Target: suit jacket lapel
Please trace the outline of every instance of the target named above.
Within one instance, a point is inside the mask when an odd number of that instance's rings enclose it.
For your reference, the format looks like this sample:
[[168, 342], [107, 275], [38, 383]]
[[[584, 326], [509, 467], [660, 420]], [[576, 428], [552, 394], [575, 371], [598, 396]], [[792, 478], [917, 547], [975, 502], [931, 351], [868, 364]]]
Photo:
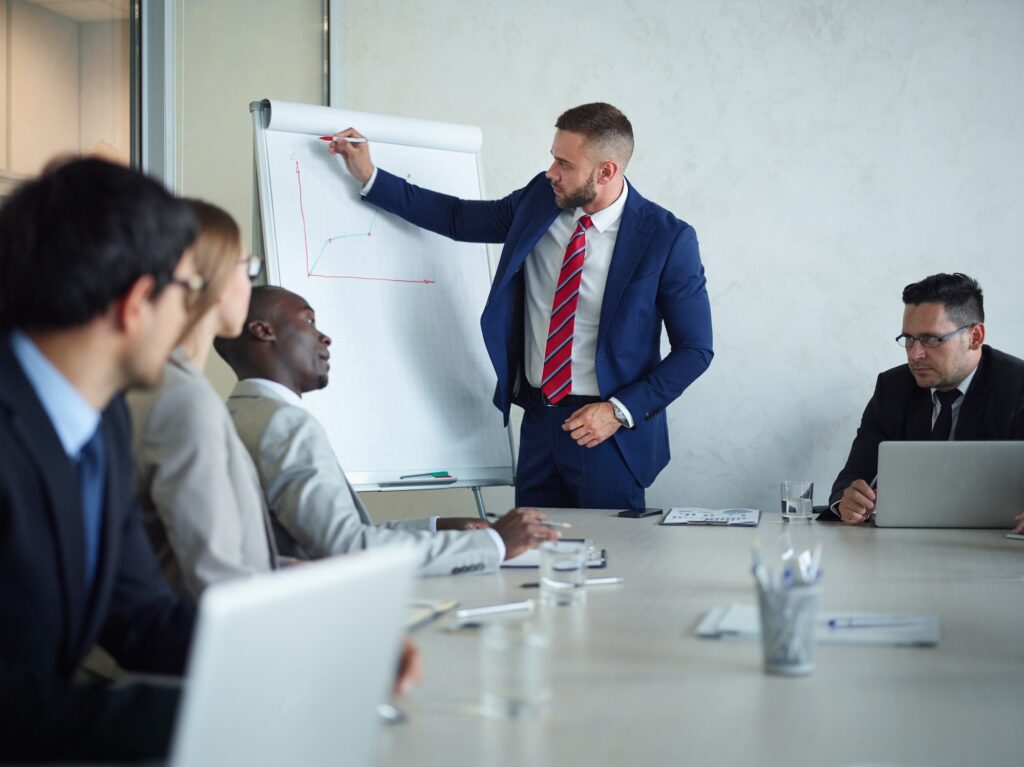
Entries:
[[52, 527], [65, 603], [63, 613], [66, 617], [68, 636], [78, 637], [86, 604], [84, 527], [77, 467], [67, 455], [47, 415], [12, 352], [6, 338], [0, 345], [0, 397], [7, 399], [10, 407], [12, 428], [18, 435], [27, 452], [40, 470], [42, 484], [49, 502], [45, 511]]
[[907, 418], [906, 437], [907, 441], [922, 440], [927, 440], [931, 439], [932, 403], [929, 389], [916, 388], [908, 407]]
[[646, 213], [646, 201], [631, 185], [620, 222], [604, 292], [598, 331], [597, 346], [600, 348], [622, 296], [639, 263], [653, 232], [648, 223], [649, 218]]
[[527, 227], [522, 237], [516, 243], [508, 243], [511, 247], [506, 261], [504, 251], [496, 271], [492, 295], [505, 288], [513, 276], [518, 273], [540, 238], [544, 235], [561, 212], [553, 202], [550, 209], [544, 216], [534, 219]]
[[968, 390], [965, 394], [958, 414], [954, 438], [959, 441], [976, 439], [982, 420], [984, 407], [989, 398], [989, 390], [991, 386], [991, 379], [989, 373], [988, 355], [983, 351], [982, 357]]

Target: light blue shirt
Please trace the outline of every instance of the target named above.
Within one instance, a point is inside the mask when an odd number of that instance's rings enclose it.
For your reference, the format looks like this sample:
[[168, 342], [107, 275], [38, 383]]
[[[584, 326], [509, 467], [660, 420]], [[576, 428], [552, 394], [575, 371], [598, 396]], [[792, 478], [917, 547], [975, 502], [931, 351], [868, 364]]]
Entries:
[[94, 435], [102, 415], [90, 405], [78, 391], [23, 332], [15, 330], [10, 335], [10, 343], [14, 354], [49, 418], [67, 455], [74, 461], [78, 460], [83, 446]]

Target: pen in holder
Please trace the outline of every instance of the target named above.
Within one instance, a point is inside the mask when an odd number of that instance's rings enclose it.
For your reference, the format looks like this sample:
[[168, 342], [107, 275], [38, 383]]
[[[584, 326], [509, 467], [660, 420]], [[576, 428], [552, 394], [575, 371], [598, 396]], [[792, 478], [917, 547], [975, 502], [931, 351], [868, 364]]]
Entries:
[[753, 568], [760, 615], [762, 647], [765, 671], [772, 674], [798, 676], [810, 674], [814, 668], [815, 630], [820, 597], [820, 546], [816, 546], [813, 552], [804, 550], [798, 557], [788, 557], [780, 577], [774, 577], [764, 565], [759, 543], [755, 540], [752, 550]]

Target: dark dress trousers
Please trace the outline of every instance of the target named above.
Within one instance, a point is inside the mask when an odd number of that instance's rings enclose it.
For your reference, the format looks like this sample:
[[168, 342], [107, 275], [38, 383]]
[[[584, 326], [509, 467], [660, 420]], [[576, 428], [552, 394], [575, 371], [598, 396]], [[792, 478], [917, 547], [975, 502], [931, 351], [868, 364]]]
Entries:
[[194, 621], [194, 607], [173, 594], [164, 581], [144, 532], [133, 495], [129, 416], [120, 396], [102, 413], [101, 426], [107, 450], [106, 493], [98, 563], [91, 592], [87, 594], [84, 531], [77, 467], [68, 457], [46, 413], [11, 350], [8, 337], [0, 335], [0, 760], [135, 758], [161, 756], [167, 750], [179, 696], [175, 689], [140, 684], [116, 685], [72, 682], [74, 672], [93, 645], [100, 644], [127, 670], [178, 675], [183, 671]]
[[[830, 506], [840, 499], [844, 490], [856, 479], [871, 481], [877, 474], [879, 444], [884, 441], [922, 441], [931, 439], [932, 419], [931, 389], [918, 387], [908, 365], [904, 364], [878, 375], [874, 393], [865, 410], [846, 464], [834, 483], [829, 501]], [[964, 441], [1024, 439], [1024, 361], [985, 345], [982, 350], [982, 357], [974, 377], [960, 407], [954, 436], [955, 440]]]

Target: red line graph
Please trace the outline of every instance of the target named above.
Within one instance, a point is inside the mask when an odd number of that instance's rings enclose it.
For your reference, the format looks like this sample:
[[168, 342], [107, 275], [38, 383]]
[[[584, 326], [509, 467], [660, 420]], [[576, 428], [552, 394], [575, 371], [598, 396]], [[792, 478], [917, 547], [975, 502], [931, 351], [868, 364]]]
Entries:
[[[433, 284], [437, 281], [430, 279], [403, 279], [374, 276], [323, 274], [312, 271], [310, 260], [307, 223], [304, 210], [300, 163], [293, 155], [291, 159], [295, 162], [295, 172], [298, 191], [300, 217], [302, 222], [306, 270], [307, 277], [312, 278], [378, 281], [413, 284]], [[326, 239], [317, 259], [317, 262], [324, 252], [335, 240], [355, 236], [372, 236], [372, 222], [369, 230], [363, 233], [336, 235]]]

